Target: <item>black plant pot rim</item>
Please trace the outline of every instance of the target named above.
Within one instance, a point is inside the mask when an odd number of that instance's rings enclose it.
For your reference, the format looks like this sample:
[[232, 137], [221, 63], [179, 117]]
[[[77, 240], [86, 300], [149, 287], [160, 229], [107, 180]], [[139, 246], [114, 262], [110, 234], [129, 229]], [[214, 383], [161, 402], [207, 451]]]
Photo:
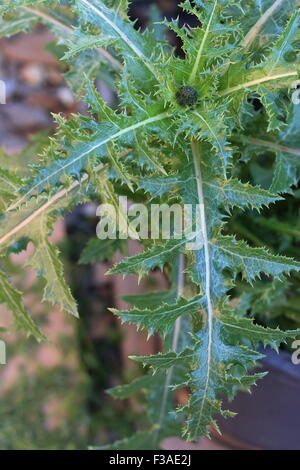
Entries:
[[272, 450], [300, 450], [300, 365], [292, 364], [292, 355], [285, 351], [280, 351], [279, 355], [273, 350], [267, 348], [261, 351], [267, 356], [261, 361], [261, 366], [255, 372], [268, 371], [268, 375], [258, 382], [251, 394], [240, 391], [232, 402], [224, 401], [224, 407], [236, 412], [237, 416], [232, 419], [219, 418], [218, 421], [222, 432], [240, 443], [245, 443], [245, 447], [250, 446], [256, 448]]

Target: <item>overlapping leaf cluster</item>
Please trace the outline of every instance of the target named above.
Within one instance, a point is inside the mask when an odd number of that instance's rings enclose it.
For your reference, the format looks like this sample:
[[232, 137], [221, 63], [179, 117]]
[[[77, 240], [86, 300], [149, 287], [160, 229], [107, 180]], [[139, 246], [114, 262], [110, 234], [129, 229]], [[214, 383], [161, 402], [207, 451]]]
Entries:
[[[217, 429], [216, 415], [230, 416], [230, 412], [222, 409], [221, 395], [233, 396], [239, 388], [249, 389], [262, 374], [249, 375], [248, 370], [263, 356], [255, 350], [261, 344], [277, 348], [300, 331], [270, 329], [257, 325], [247, 316], [251, 295], [236, 308], [229, 295], [237, 281], [250, 285], [261, 276], [278, 283], [283, 280], [285, 274], [300, 271], [300, 263], [290, 258], [276, 255], [261, 246], [249, 245], [228, 228], [232, 211], [248, 211], [252, 216], [267, 206], [279, 204], [284, 193], [292, 193], [299, 176], [298, 109], [291, 98], [299, 73], [299, 30], [300, 14], [297, 1], [247, 1], [207, 0], [184, 1], [180, 6], [199, 19], [199, 28], [179, 27], [177, 21], [164, 22], [163, 27], [173, 29], [182, 40], [185, 59], [179, 58], [149, 30], [143, 33], [137, 31], [127, 17], [127, 2], [123, 1], [113, 10], [110, 1], [92, 0], [72, 0], [72, 15], [56, 2], [21, 1], [1, 2], [0, 13], [4, 15], [0, 30], [5, 35], [28, 29], [40, 19], [50, 26], [66, 49], [63, 60], [71, 62], [69, 77], [76, 75], [77, 63], [87, 72], [82, 81], [90, 116], [75, 115], [69, 122], [58, 117], [59, 133], [26, 176], [6, 166], [1, 172], [1, 197], [2, 217], [0, 231], [1, 254], [4, 258], [20, 240], [33, 241], [36, 250], [28, 263], [46, 279], [45, 300], [59, 303], [63, 309], [76, 315], [76, 307], [64, 279], [57, 252], [48, 240], [55, 215], [98, 194], [102, 200], [116, 205], [118, 194], [125, 194], [133, 201], [192, 204], [200, 206], [201, 244], [193, 251], [186, 250], [186, 240], [148, 240], [142, 253], [122, 261], [111, 269], [111, 273], [134, 274], [141, 277], [157, 267], [164, 269], [171, 281], [171, 290], [127, 298], [134, 308], [127, 311], [114, 311], [122, 320], [153, 332], [158, 331], [164, 339], [164, 351], [156, 356], [133, 358], [154, 370], [130, 384], [111, 390], [115, 398], [125, 398], [140, 390], [146, 391], [151, 428], [115, 444], [115, 448], [156, 448], [163, 437], [182, 435], [191, 440], [208, 433], [208, 425]], [[266, 149], [277, 154], [272, 168], [273, 180], [263, 188], [239, 178], [254, 152], [261, 153]], [[35, 327], [22, 306], [20, 296], [2, 273], [1, 298], [15, 314], [17, 324], [38, 337]], [[115, 79], [119, 94], [119, 106], [113, 111], [102, 100], [91, 81], [103, 62], [106, 74]], [[175, 96], [185, 85], [194, 90], [198, 98], [192, 106], [183, 106]], [[93, 240], [85, 250], [83, 261], [94, 260], [101, 251], [101, 242]], [[175, 410], [177, 389], [190, 390], [189, 403]], [[70, 23], [66, 26], [62, 19], [63, 14], [68, 16]], [[112, 254], [118, 244], [109, 245]]]

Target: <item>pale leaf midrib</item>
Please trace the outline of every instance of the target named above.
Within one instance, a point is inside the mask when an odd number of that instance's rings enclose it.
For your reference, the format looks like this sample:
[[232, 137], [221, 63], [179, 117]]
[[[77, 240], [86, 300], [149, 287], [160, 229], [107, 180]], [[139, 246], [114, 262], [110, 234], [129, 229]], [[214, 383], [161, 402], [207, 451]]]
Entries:
[[[209, 131], [215, 140], [219, 149], [220, 154], [223, 155], [224, 153], [222, 146], [216, 134], [209, 123], [200, 113], [195, 111], [193, 114], [200, 118], [200, 119], [207, 127]], [[225, 161], [223, 165], [223, 170], [224, 178], [226, 181], [227, 177], [226, 172], [226, 168]]]
[[209, 20], [208, 24], [201, 42], [192, 71], [189, 80], [190, 84], [194, 82], [197, 74], [200, 62], [204, 48], [210, 29], [211, 25], [214, 15], [218, 1], [219, 0], [215, 0], [215, 2]]
[[[286, 265], [290, 263], [295, 262], [292, 258], [286, 258], [286, 262], [282, 261], [283, 262], [277, 261], [273, 261], [266, 257], [266, 258], [254, 256], [254, 254], [250, 256], [246, 255], [240, 254], [236, 252], [226, 248], [221, 245], [215, 244], [211, 241], [210, 244], [215, 246], [218, 250], [221, 250], [230, 255], [241, 259], [242, 260], [247, 259], [251, 260], [255, 260], [258, 262], [263, 262], [261, 261], [271, 264], [275, 264], [279, 266]], [[289, 265], [294, 267], [296, 270], [297, 266], [292, 264]], [[299, 265], [300, 267], [300, 262]]]
[[224, 90], [220, 92], [219, 96], [223, 97], [235, 92], [238, 91], [249, 88], [264, 83], [288, 77], [297, 76], [299, 72], [295, 71], [292, 71], [294, 72], [288, 72], [280, 74], [273, 75], [269, 75], [258, 79], [246, 82]]
[[[253, 330], [243, 327], [237, 325], [233, 325], [229, 323], [227, 323], [222, 320], [221, 319], [222, 324], [227, 327], [230, 328], [241, 330], [243, 332], [245, 332], [253, 334]], [[274, 330], [266, 328], [265, 329], [264, 331], [257, 331], [256, 329], [255, 334], [257, 335], [261, 335], [265, 336], [267, 334], [271, 336], [273, 339], [274, 335]], [[241, 334], [242, 336], [242, 333]]]
[[66, 173], [66, 169], [71, 166], [75, 164], [87, 155], [90, 154], [99, 148], [107, 143], [117, 139], [122, 136], [128, 133], [153, 122], [163, 119], [169, 116], [168, 112], [164, 112], [152, 117], [137, 123], [119, 131], [116, 133], [104, 139], [93, 146], [88, 148], [85, 152], [81, 153], [74, 159], [67, 159], [66, 164], [50, 174], [42, 180], [37, 183], [25, 194], [17, 201], [10, 206], [7, 210], [8, 211], [12, 210], [18, 206], [36, 190], [41, 186], [46, 185], [49, 180], [55, 176], [60, 173]]
[[249, 31], [242, 42], [243, 47], [249, 47], [253, 42], [265, 24], [273, 14], [281, 5], [285, 0], [276, 0], [265, 12], [259, 19], [255, 24]]
[[[159, 413], [159, 417], [157, 430], [154, 435], [153, 442], [154, 443], [158, 440], [160, 431], [165, 413], [166, 406], [167, 402], [168, 393], [170, 392], [170, 387], [174, 369], [173, 365], [169, 369], [166, 375], [164, 386], [163, 396]], [[178, 268], [177, 291], [177, 299], [183, 295], [184, 291], [184, 255], [181, 253], [178, 260]], [[181, 318], [180, 316], [175, 320], [175, 325], [173, 330], [172, 343], [172, 350], [176, 353], [177, 351], [179, 339], [181, 324]]]
[[89, 8], [112, 28], [134, 53], [138, 57], [142, 60], [153, 76], [156, 78], [156, 74], [155, 71], [143, 53], [128, 37], [125, 33], [100, 10], [93, 5], [87, 0], [78, 0], [83, 4], [88, 8]]
[[270, 141], [266, 141], [262, 139], [258, 139], [250, 137], [247, 137], [248, 142], [250, 143], [259, 145], [263, 147], [269, 148], [286, 153], [292, 154], [293, 155], [300, 156], [300, 149], [293, 148], [284, 146], [285, 145], [277, 144], [275, 143]]
[[201, 170], [199, 145], [196, 141], [192, 140], [192, 149], [195, 174], [200, 211], [200, 220], [203, 239], [205, 266], [205, 292], [207, 307], [207, 322], [206, 329], [208, 337], [207, 358], [206, 373], [206, 377], [204, 389], [201, 399], [201, 406], [198, 415], [196, 426], [196, 430], [199, 428], [203, 413], [205, 403], [208, 398], [208, 393], [210, 381], [212, 364], [213, 330], [213, 309], [211, 297], [211, 281], [210, 258], [209, 243], [207, 229], [205, 210], [205, 204], [203, 190], [203, 183]]
[[[129, 265], [129, 268], [133, 268], [137, 265], [142, 264], [149, 261], [154, 258], [158, 257], [160, 255], [156, 253], [156, 254], [141, 260], [137, 260]], [[166, 250], [163, 250], [163, 246], [160, 246], [161, 250], [162, 249], [161, 253], [166, 254], [164, 253], [169, 253], [175, 250], [176, 250], [182, 245], [186, 243], [186, 240], [184, 239], [182, 240], [180, 240], [177, 244]], [[117, 265], [116, 268], [118, 267]]]
[[276, 67], [280, 61], [282, 57], [283, 52], [285, 48], [288, 43], [289, 39], [289, 35], [292, 33], [289, 31], [287, 36], [284, 41], [283, 45], [282, 45], [278, 54], [277, 60], [273, 62], [271, 67], [270, 69], [271, 73]]
[[[5, 179], [5, 177], [0, 176], [0, 180], [2, 180], [5, 184], [6, 182], [7, 186], [10, 186], [12, 190], [17, 191], [19, 190], [17, 189], [19, 189], [17, 185], [13, 184], [9, 179]], [[5, 189], [4, 190], [5, 192]]]
[[[145, 315], [149, 313], [153, 319], [153, 317], [162, 317], [164, 317], [163, 316], [179, 312], [195, 305], [200, 304], [200, 299], [198, 298], [186, 303], [175, 308], [158, 312], [151, 310], [146, 310], [142, 311], [142, 313], [135, 314], [135, 313], [131, 313], [131, 310], [130, 310], [126, 312], [126, 316], [130, 316], [130, 314], [131, 314], [133, 318], [139, 318], [143, 319]], [[166, 305], [166, 307], [170, 307], [173, 305]], [[120, 315], [120, 312], [117, 313]], [[134, 308], [133, 311], [134, 312]]]
[[[37, 217], [41, 214], [48, 209], [60, 199], [66, 196], [74, 189], [88, 180], [88, 176], [84, 175], [80, 181], [74, 181], [71, 186], [65, 189], [61, 190], [53, 196], [45, 203], [43, 204], [31, 214], [28, 216], [12, 229], [3, 236], [1, 237], [0, 241], [0, 245], [4, 243], [13, 236], [30, 223]], [[106, 165], [100, 164], [93, 171], [101, 171]]]

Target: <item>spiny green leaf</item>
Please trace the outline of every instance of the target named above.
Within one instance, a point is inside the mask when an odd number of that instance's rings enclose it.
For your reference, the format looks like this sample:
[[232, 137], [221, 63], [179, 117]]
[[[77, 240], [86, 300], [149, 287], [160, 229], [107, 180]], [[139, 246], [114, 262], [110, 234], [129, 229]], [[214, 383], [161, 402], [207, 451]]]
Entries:
[[[75, 7], [81, 18], [96, 26], [100, 27], [103, 34], [107, 37], [111, 37], [115, 39], [127, 62], [127, 66], [131, 69], [135, 70], [136, 62], [139, 64], [140, 72], [137, 76], [142, 76], [148, 82], [153, 83], [152, 78], [156, 78], [156, 71], [152, 63], [152, 58], [156, 48], [156, 44], [153, 38], [151, 42], [149, 33], [145, 37], [138, 33], [130, 23], [121, 19], [115, 11], [109, 9], [99, 0], [75, 0]], [[144, 74], [141, 72], [145, 70]]]
[[91, 238], [88, 242], [82, 253], [79, 261], [81, 264], [85, 264], [94, 263], [98, 261], [102, 261], [112, 259], [114, 255], [117, 250], [122, 250], [123, 246], [122, 242], [118, 239], [114, 240], [106, 239], [108, 240], [100, 240], [97, 238]]
[[264, 344], [268, 344], [277, 349], [290, 335], [294, 337], [300, 332], [283, 332], [271, 330], [255, 325], [248, 319], [240, 319], [227, 315], [223, 316], [220, 312], [214, 319], [209, 335], [207, 323], [195, 336], [196, 346], [194, 360], [198, 363], [191, 375], [190, 385], [194, 391], [186, 408], [188, 415], [186, 434], [188, 439], [193, 440], [199, 435], [209, 435], [206, 427], [210, 425], [218, 429], [214, 416], [219, 413], [225, 416], [231, 416], [229, 412], [222, 410], [221, 401], [218, 397], [218, 393], [225, 393], [231, 396], [234, 392], [235, 387], [248, 388], [263, 376], [257, 375], [253, 377], [233, 376], [233, 366], [240, 366], [242, 371], [248, 369], [263, 355], [241, 345], [243, 337], [248, 338], [255, 345], [260, 342]]
[[159, 243], [139, 254], [123, 260], [116, 264], [113, 268], [109, 270], [109, 274], [116, 274], [118, 273], [126, 275], [131, 274], [138, 274], [140, 278], [151, 270], [156, 267], [162, 268], [167, 261], [174, 259], [179, 250], [183, 249], [186, 242], [186, 240], [182, 240], [169, 240], [163, 245]]
[[140, 362], [145, 366], [150, 365], [154, 371], [166, 368], [167, 369], [175, 365], [179, 365], [183, 364], [191, 366], [191, 361], [195, 355], [192, 349], [187, 348], [179, 353], [172, 351], [149, 356], [130, 356], [130, 358], [138, 362]]
[[122, 440], [117, 441], [110, 445], [93, 447], [89, 448], [92, 450], [134, 450], [138, 449], [151, 450], [154, 448], [152, 444], [154, 436], [156, 432], [156, 428], [145, 431], [139, 431], [135, 433], [130, 437]]
[[170, 304], [174, 297], [174, 290], [170, 289], [170, 290], [151, 292], [143, 294], [127, 295], [123, 295], [119, 297], [129, 304], [139, 308], [143, 308], [145, 306], [150, 309], [154, 309], [158, 307], [163, 303]]
[[188, 300], [181, 297], [176, 303], [171, 305], [165, 304], [154, 310], [147, 310], [149, 309], [141, 310], [136, 308], [126, 311], [120, 311], [115, 309], [111, 309], [112, 312], [119, 316], [122, 322], [131, 323], [135, 323], [138, 328], [145, 328], [149, 330], [149, 335], [153, 334], [155, 330], [161, 330], [165, 332], [171, 329], [176, 319], [177, 318], [185, 314], [191, 314], [197, 312], [203, 300], [200, 295]]
[[77, 306], [70, 289], [64, 278], [63, 271], [63, 265], [59, 258], [59, 253], [57, 248], [48, 241], [48, 231], [45, 219], [42, 216], [36, 223], [36, 227], [31, 226], [31, 236], [32, 240], [35, 245], [35, 250], [33, 254], [29, 259], [26, 264], [32, 267], [38, 274], [46, 280], [46, 284], [44, 290], [43, 300], [51, 303], [52, 304], [59, 304], [62, 310], [78, 317]]
[[[14, 0], [16, 1], [12, 2], [9, 0], [2, 0], [2, 5], [0, 5], [0, 14], [5, 14], [17, 9], [21, 7], [32, 6], [45, 5], [51, 5], [52, 2], [53, 4], [53, 0]], [[57, 1], [54, 2], [57, 4]]]
[[9, 37], [20, 32], [20, 31], [24, 32], [30, 30], [37, 21], [37, 17], [31, 13], [22, 10], [16, 12], [12, 20], [5, 20], [1, 17], [0, 24], [0, 33], [1, 37]]
[[19, 204], [25, 200], [29, 195], [49, 189], [49, 187], [57, 185], [62, 182], [62, 179], [68, 175], [72, 175], [80, 179], [81, 172], [86, 169], [91, 158], [105, 154], [105, 145], [115, 140], [128, 137], [127, 135], [145, 126], [151, 125], [168, 117], [168, 112], [160, 112], [150, 116], [144, 116], [143, 120], [131, 119], [126, 119], [123, 126], [117, 123], [103, 123], [97, 126], [97, 133], [87, 142], [83, 142], [78, 145], [74, 149], [70, 149], [70, 154], [68, 158], [60, 158], [47, 167], [40, 170], [38, 176], [32, 180], [30, 184], [26, 189], [26, 194], [20, 198]]
[[108, 393], [113, 397], [117, 399], [123, 399], [131, 397], [133, 394], [142, 389], [146, 389], [152, 388], [152, 380], [151, 376], [147, 375], [145, 375], [135, 379], [131, 382], [128, 384], [124, 385], [120, 385], [107, 390], [105, 391]]
[[47, 339], [46, 338], [31, 318], [25, 308], [23, 304], [23, 297], [21, 293], [13, 287], [7, 279], [7, 277], [4, 273], [0, 272], [0, 283], [1, 287], [0, 292], [0, 299], [1, 303], [5, 303], [9, 309], [13, 314], [14, 321], [15, 327], [19, 330], [25, 331], [27, 335], [31, 335], [39, 341]]
[[300, 263], [292, 259], [281, 256], [272, 255], [262, 248], [256, 248], [250, 247], [244, 242], [236, 240], [230, 237], [223, 237], [215, 243], [213, 248], [214, 252], [212, 256], [216, 256], [216, 261], [221, 269], [226, 267], [231, 269], [235, 273], [242, 272], [243, 276], [250, 282], [254, 280], [261, 273], [268, 274], [276, 278], [281, 278], [283, 273], [288, 273], [294, 270], [299, 272], [300, 268]]

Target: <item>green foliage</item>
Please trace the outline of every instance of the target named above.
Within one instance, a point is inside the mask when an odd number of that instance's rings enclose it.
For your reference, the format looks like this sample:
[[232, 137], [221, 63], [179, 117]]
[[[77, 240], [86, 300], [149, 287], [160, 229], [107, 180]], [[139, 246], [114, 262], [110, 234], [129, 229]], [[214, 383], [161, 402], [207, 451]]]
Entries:
[[39, 341], [45, 338], [33, 321], [27, 312], [23, 304], [22, 295], [20, 292], [15, 289], [7, 279], [5, 274], [1, 272], [0, 275], [1, 290], [0, 297], [1, 303], [5, 303], [14, 316], [14, 323], [16, 328], [27, 332], [28, 335], [32, 335]]
[[[222, 409], [220, 393], [233, 397], [238, 388], [249, 389], [263, 374], [249, 375], [247, 371], [263, 356], [255, 350], [261, 344], [276, 348], [298, 335], [300, 330], [265, 328], [247, 317], [258, 295], [257, 278], [286, 286], [286, 273], [297, 278], [300, 262], [284, 256], [280, 256], [254, 242], [255, 236], [245, 236], [252, 246], [244, 241], [232, 222], [244, 211], [246, 220], [257, 218], [260, 211], [271, 205], [274, 212], [286, 193], [292, 193], [299, 178], [299, 111], [290, 98], [292, 87], [299, 75], [299, 12], [296, 1], [274, 2], [196, 0], [193, 5], [187, 0], [180, 6], [199, 19], [201, 26], [187, 30], [176, 22], [166, 23], [182, 40], [185, 59], [179, 58], [149, 30], [142, 34], [136, 30], [126, 15], [126, 1], [117, 12], [111, 9], [111, 3], [98, 0], [74, 0], [72, 4], [74, 25], [67, 28], [61, 40], [67, 49], [62, 60], [79, 61], [89, 72], [83, 77], [86, 102], [90, 110], [90, 116], [78, 115], [67, 121], [58, 117], [58, 133], [28, 176], [20, 178], [17, 172], [1, 173], [0, 195], [5, 198], [0, 231], [1, 254], [5, 259], [12, 244], [22, 238], [31, 239], [37, 248], [30, 263], [46, 280], [44, 299], [58, 302], [64, 310], [75, 314], [75, 306], [63, 278], [57, 251], [46, 241], [53, 216], [81, 202], [92, 199], [97, 192], [104, 201], [116, 206], [117, 196], [126, 193], [134, 201], [166, 203], [173, 200], [181, 204], [196, 204], [200, 206], [201, 245], [194, 251], [186, 250], [186, 240], [148, 240], [142, 253], [122, 261], [112, 268], [111, 273], [136, 274], [141, 277], [158, 266], [169, 274], [171, 291], [129, 298], [134, 308], [127, 311], [114, 311], [122, 320], [161, 334], [164, 339], [164, 351], [157, 356], [133, 358], [153, 368], [144, 378], [110, 392], [114, 397], [123, 398], [139, 390], [146, 390], [146, 405], [152, 426], [127, 440], [114, 444], [111, 448], [157, 448], [162, 438], [182, 434], [191, 441], [208, 434], [208, 425], [218, 429], [216, 415], [231, 416], [230, 412]], [[106, 69], [110, 67], [119, 91], [119, 105], [113, 111], [103, 101], [91, 81], [96, 75], [85, 55], [96, 48]], [[47, 3], [22, 0], [11, 5], [4, 1], [0, 11], [6, 15], [1, 27], [4, 34], [16, 32], [18, 20], [23, 31], [32, 25], [32, 15], [25, 22], [20, 7], [35, 9], [36, 16], [49, 24], [43, 13]], [[117, 245], [93, 240], [84, 251], [81, 262], [95, 261], [115, 252]], [[275, 156], [268, 184], [260, 186], [262, 175], [254, 171], [253, 159], [268, 152]], [[174, 410], [175, 390], [186, 387], [192, 392], [187, 406]], [[12, 305], [2, 293], [3, 299], [17, 316], [19, 302]], [[194, 94], [181, 100], [183, 87]], [[259, 100], [259, 109], [253, 106]]]
[[183, 298], [178, 299], [177, 302], [171, 305], [165, 304], [158, 308], [153, 310], [145, 309], [146, 310], [132, 309], [128, 311], [117, 311], [113, 309], [111, 310], [120, 317], [123, 322], [134, 323], [140, 328], [141, 327], [148, 329], [150, 335], [154, 333], [155, 330], [169, 331], [178, 317], [187, 314], [193, 314], [199, 311], [199, 306], [201, 302], [201, 298], [197, 297], [187, 300]]

